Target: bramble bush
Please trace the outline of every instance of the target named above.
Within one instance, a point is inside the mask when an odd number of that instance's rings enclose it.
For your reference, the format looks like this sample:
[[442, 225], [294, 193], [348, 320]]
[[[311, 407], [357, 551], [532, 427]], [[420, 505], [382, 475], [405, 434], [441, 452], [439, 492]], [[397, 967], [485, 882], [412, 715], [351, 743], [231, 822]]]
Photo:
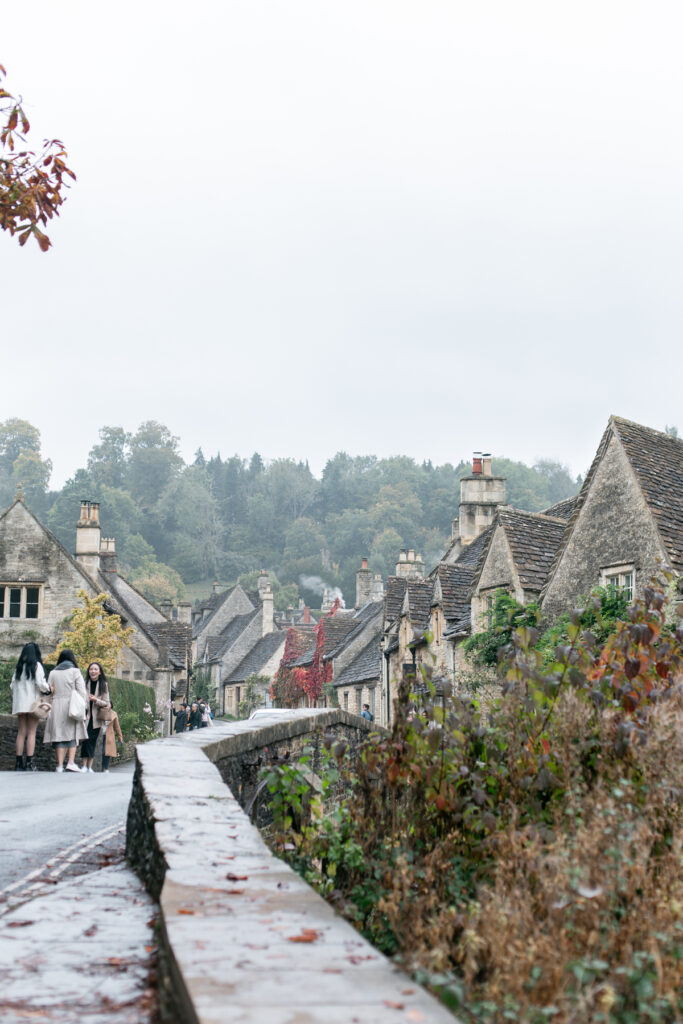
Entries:
[[295, 765], [268, 768], [268, 785], [278, 807], [271, 835], [273, 846], [372, 941], [440, 995], [464, 1021], [604, 1022], [679, 1021], [683, 1014], [683, 629], [667, 623], [665, 589], [654, 584], [607, 629], [602, 594], [568, 616], [562, 639], [551, 654], [538, 648], [539, 632], [527, 625], [515, 630], [499, 661], [504, 693], [484, 715], [476, 701], [452, 695], [448, 683], [424, 672], [425, 697], [410, 693], [403, 683], [391, 733], [373, 733], [351, 765], [345, 744], [327, 736], [329, 771], [318, 794]]

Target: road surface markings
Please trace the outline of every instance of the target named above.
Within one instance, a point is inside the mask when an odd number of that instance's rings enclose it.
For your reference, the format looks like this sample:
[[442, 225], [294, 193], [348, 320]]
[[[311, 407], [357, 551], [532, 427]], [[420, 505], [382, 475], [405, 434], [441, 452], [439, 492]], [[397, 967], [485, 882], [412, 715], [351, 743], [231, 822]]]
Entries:
[[[32, 894], [36, 891], [55, 884], [59, 876], [85, 853], [125, 830], [125, 822], [118, 822], [113, 826], [109, 825], [98, 832], [89, 835], [59, 852], [44, 865], [34, 870], [19, 880], [0, 890], [0, 900], [12, 894], [13, 900]], [[46, 874], [48, 868], [52, 869]]]

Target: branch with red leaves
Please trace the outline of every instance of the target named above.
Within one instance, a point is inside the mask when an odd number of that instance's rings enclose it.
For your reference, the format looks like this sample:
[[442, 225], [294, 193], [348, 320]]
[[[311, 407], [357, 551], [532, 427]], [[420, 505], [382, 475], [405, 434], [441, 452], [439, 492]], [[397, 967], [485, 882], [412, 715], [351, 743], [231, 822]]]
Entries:
[[[59, 214], [59, 208], [66, 199], [65, 190], [68, 186], [67, 178], [75, 179], [75, 175], [66, 164], [67, 153], [59, 139], [44, 140], [42, 150], [38, 153], [25, 147], [30, 124], [19, 101], [0, 85], [0, 200], [0, 228], [17, 237], [22, 247], [32, 235], [44, 253], [51, 247], [50, 238], [41, 230], [51, 218]], [[4, 67], [0, 64], [0, 83], [6, 74]]]

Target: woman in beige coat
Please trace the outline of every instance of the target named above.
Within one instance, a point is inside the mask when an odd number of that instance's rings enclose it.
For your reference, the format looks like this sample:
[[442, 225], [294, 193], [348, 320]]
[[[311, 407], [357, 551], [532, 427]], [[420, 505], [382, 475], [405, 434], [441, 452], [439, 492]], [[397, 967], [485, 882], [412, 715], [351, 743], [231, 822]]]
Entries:
[[[77, 666], [75, 655], [71, 650], [65, 649], [59, 655], [57, 664], [48, 677], [48, 684], [53, 695], [52, 708], [47, 720], [44, 735], [44, 744], [51, 743], [56, 752], [57, 762], [56, 772], [70, 771], [75, 773], [80, 771], [75, 762], [76, 744], [87, 737], [87, 731], [83, 720], [77, 721], [69, 718], [69, 706], [73, 690], [77, 691], [85, 703], [87, 699], [83, 677]], [[68, 764], [64, 768], [64, 757], [68, 750]]]
[[103, 724], [104, 732], [104, 740], [102, 750], [102, 771], [108, 773], [111, 757], [118, 757], [117, 744], [117, 740], [123, 744], [123, 738], [117, 713], [111, 708], [104, 713], [107, 717]]

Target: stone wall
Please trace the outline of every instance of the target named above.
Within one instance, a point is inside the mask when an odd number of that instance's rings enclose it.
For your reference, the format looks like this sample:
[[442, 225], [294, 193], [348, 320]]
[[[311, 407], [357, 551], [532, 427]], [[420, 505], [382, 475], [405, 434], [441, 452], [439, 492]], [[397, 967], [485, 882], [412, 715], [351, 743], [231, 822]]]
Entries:
[[[17, 731], [17, 718], [11, 715], [0, 715], [0, 771], [9, 771], [14, 769], [15, 763], [15, 746]], [[36, 737], [34, 761], [40, 771], [54, 771], [57, 763], [54, 751], [51, 746], [45, 746], [43, 742], [45, 722], [39, 722]], [[135, 756], [135, 745], [132, 741], [122, 747], [120, 756], [112, 760], [112, 764], [133, 760]], [[101, 750], [103, 739], [103, 733], [98, 737], [93, 768], [99, 772], [101, 764]], [[76, 761], [80, 764], [80, 759], [77, 753]]]
[[239, 765], [248, 754], [288, 744], [291, 752], [322, 728], [360, 736], [369, 728], [365, 722], [340, 710], [306, 709], [243, 722], [225, 723], [142, 745], [137, 749], [137, 764], [128, 820], [127, 850], [129, 859], [159, 902], [159, 987], [165, 1024], [248, 1024], [262, 1021], [315, 1024], [391, 1024], [404, 1019], [428, 1024], [456, 1024], [453, 1015], [375, 950], [294, 872], [271, 853], [222, 778], [217, 765], [240, 774]]

